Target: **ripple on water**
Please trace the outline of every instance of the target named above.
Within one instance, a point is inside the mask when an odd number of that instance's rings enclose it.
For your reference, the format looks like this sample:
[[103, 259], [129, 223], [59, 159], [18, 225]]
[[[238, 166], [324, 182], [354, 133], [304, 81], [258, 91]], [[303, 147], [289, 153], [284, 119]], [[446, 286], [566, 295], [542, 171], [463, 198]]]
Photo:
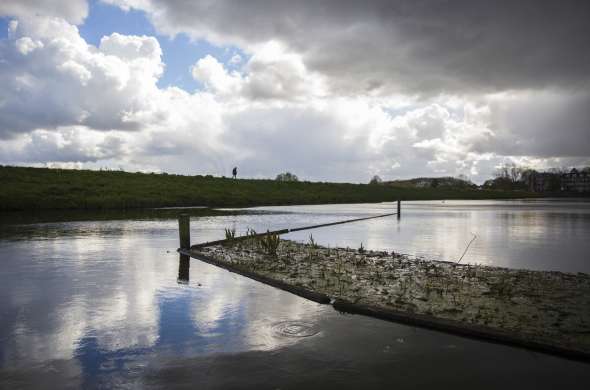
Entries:
[[299, 321], [283, 321], [273, 324], [272, 327], [273, 333], [278, 336], [285, 337], [295, 337], [299, 338], [304, 337], [310, 337], [315, 335], [319, 333], [319, 329], [313, 324], [307, 322]]

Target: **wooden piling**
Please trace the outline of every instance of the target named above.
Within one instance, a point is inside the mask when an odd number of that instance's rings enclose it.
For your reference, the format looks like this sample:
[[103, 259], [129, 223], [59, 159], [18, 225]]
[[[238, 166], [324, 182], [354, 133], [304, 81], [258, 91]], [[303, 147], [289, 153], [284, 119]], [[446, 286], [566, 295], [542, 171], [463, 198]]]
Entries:
[[180, 249], [190, 249], [190, 216], [187, 214], [179, 214], [179, 229]]
[[401, 200], [397, 200], [397, 219], [400, 219], [401, 217]]

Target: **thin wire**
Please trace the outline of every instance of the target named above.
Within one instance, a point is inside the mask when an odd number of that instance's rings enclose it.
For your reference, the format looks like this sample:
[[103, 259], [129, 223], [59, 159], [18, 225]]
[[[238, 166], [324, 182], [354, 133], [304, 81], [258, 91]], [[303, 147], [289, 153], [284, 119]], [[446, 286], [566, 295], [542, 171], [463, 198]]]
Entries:
[[280, 235], [298, 231], [313, 229], [318, 228], [353, 222], [365, 220], [390, 216], [397, 215], [397, 213], [390, 213], [381, 215], [359, 218], [334, 222], [321, 224], [302, 227], [290, 229], [284, 229], [272, 231], [268, 231], [265, 233], [259, 233], [252, 235], [248, 235], [237, 237], [230, 239], [225, 239], [208, 242], [192, 245], [191, 248], [200, 248], [208, 246], [216, 245], [224, 243], [228, 241], [244, 240], [267, 235], [271, 234]]

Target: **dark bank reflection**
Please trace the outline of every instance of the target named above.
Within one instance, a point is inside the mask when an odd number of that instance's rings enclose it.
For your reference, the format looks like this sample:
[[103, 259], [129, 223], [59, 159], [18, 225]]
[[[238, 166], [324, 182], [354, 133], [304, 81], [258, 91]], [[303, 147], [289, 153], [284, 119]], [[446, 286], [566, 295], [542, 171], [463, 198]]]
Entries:
[[[25, 388], [164, 387], [198, 383], [203, 387], [287, 387], [336, 383], [345, 387], [382, 387], [395, 382], [401, 387], [426, 387], [435, 383], [453, 385], [464, 383], [485, 387], [485, 383], [521, 387], [552, 388], [558, 380], [565, 388], [589, 382], [590, 376], [587, 365], [511, 348], [494, 345], [358, 316], [340, 315], [329, 306], [317, 304], [178, 254], [178, 222], [173, 220], [84, 221], [46, 224], [11, 225], [12, 236], [0, 240], [0, 388]], [[394, 219], [314, 233], [332, 245], [366, 239], [365, 246], [378, 245], [420, 229], [432, 219], [450, 229], [448, 235], [439, 239], [430, 238], [428, 243], [450, 242], [465, 231], [458, 222], [468, 220], [474, 226], [495, 221], [485, 242], [507, 236], [518, 237], [518, 251], [536, 245], [538, 238], [561, 233], [574, 243], [586, 237], [587, 217], [566, 217], [563, 208], [549, 207], [542, 210], [526, 206], [526, 212], [504, 208], [498, 214], [491, 206], [479, 206], [479, 215], [463, 204], [447, 208], [417, 204], [406, 209], [400, 221]], [[223, 229], [234, 225], [239, 229], [298, 225], [311, 220], [326, 221], [345, 216], [370, 214], [392, 205], [382, 204], [298, 209], [276, 215], [203, 217], [193, 220], [192, 240], [208, 240], [223, 237]], [[513, 218], [501, 217], [502, 212], [522, 214]], [[19, 229], [29, 238], [17, 240]], [[455, 374], [458, 366], [465, 373], [462, 377]]]
[[186, 255], [180, 254], [179, 257], [179, 261], [178, 276], [177, 280], [179, 284], [188, 284], [189, 282], [190, 261], [190, 257]]

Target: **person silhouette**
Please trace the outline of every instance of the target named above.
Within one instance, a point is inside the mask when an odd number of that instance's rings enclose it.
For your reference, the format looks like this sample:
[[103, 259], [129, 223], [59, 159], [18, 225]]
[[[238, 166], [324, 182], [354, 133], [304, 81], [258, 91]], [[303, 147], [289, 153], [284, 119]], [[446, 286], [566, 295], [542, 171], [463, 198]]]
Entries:
[[237, 177], [237, 167], [234, 167], [232, 171], [233, 179], [236, 179]]

